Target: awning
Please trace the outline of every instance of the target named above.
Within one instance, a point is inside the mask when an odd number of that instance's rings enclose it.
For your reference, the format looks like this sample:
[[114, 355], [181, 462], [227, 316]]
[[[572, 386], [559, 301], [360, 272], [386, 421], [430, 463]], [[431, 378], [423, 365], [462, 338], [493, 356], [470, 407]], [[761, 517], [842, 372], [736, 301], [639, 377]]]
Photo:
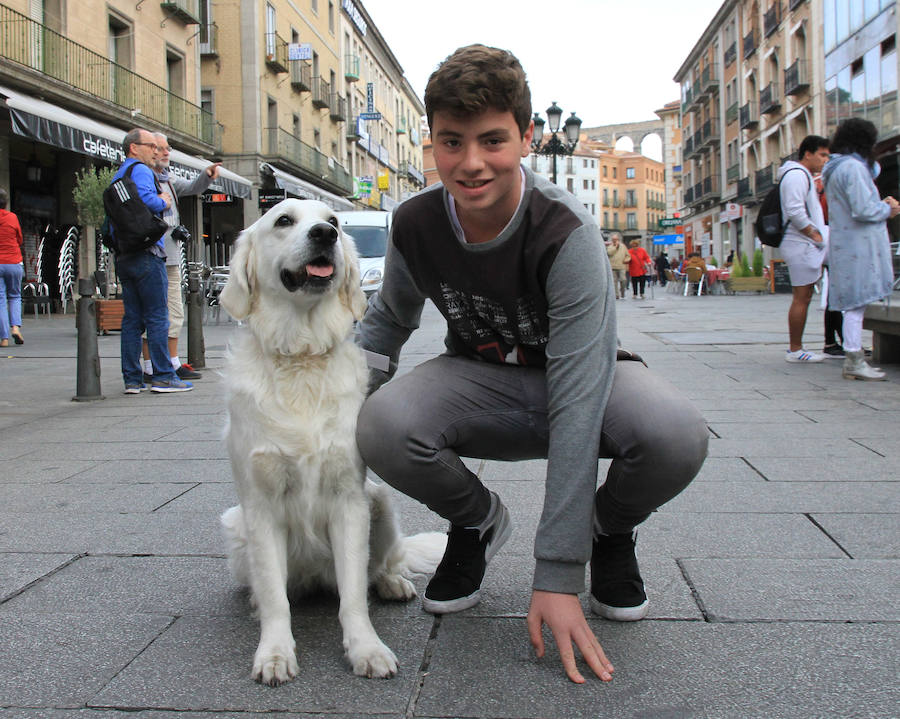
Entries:
[[281, 170], [268, 163], [260, 163], [260, 173], [270, 175], [277, 186], [284, 189], [288, 192], [303, 199], [315, 199], [323, 202], [335, 210], [350, 210], [355, 207], [350, 201], [313, 184]]
[[[43, 101], [0, 86], [0, 92], [10, 112], [13, 130], [16, 134], [70, 151], [101, 159], [116, 164], [121, 164], [125, 158], [121, 143], [127, 131], [88, 118]], [[210, 185], [210, 190], [243, 198], [250, 198], [252, 193], [252, 183], [238, 174], [220, 167], [218, 178]], [[170, 167], [173, 173], [188, 180], [192, 180], [211, 163], [207, 160], [172, 149], [170, 156]]]

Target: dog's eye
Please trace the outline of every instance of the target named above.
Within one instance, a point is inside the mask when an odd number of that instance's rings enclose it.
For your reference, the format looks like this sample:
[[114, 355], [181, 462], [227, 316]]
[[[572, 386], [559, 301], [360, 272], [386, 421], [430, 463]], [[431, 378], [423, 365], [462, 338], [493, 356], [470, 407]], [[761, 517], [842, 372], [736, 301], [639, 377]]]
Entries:
[[274, 224], [277, 226], [289, 226], [294, 224], [294, 219], [289, 215], [285, 214], [278, 217]]
[[328, 222], [335, 227], [339, 227], [339, 223], [337, 217], [333, 216], [329, 218]]

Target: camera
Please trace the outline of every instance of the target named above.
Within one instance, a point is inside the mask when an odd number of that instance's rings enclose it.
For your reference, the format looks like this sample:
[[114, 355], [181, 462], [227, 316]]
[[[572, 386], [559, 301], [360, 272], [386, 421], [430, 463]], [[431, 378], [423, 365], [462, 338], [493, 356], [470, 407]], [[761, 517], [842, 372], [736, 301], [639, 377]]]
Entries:
[[187, 228], [182, 225], [173, 228], [171, 235], [177, 242], [187, 243], [191, 240], [191, 235]]

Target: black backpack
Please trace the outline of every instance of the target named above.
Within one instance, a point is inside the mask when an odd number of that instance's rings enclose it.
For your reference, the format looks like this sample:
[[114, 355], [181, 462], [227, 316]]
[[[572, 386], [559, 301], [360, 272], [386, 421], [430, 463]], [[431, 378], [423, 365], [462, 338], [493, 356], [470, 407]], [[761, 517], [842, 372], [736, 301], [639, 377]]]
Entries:
[[[782, 241], [788, 223], [782, 223], [782, 214], [779, 182], [768, 192], [760, 206], [754, 226], [757, 236], [762, 244], [775, 248], [779, 247]], [[785, 172], [781, 179], [783, 181], [785, 175], [792, 170], [802, 169], [798, 167], [792, 167]]]
[[[130, 165], [122, 176], [111, 183], [103, 192], [103, 200], [108, 219], [114, 233], [101, 232], [102, 243], [119, 255], [134, 253], [148, 248], [157, 243], [169, 227], [162, 217], [154, 214], [140, 198], [138, 189], [131, 176], [136, 166], [143, 163], [134, 162]], [[157, 192], [161, 190], [154, 176]]]

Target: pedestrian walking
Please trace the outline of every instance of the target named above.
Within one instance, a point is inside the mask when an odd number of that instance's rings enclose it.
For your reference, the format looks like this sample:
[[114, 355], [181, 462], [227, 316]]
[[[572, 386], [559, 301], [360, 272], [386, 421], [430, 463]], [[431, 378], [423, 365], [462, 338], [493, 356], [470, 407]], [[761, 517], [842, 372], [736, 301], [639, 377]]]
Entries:
[[610, 236], [610, 241], [606, 248], [613, 276], [613, 283], [616, 299], [623, 299], [627, 291], [627, 270], [632, 257], [623, 242], [621, 234], [617, 232], [613, 232]]
[[24, 240], [20, 224], [16, 215], [6, 209], [10, 198], [6, 189], [0, 187], [0, 347], [7, 347], [11, 336], [18, 345], [25, 343], [21, 331], [22, 315], [21, 290], [24, 271], [23, 264], [23, 256]]

